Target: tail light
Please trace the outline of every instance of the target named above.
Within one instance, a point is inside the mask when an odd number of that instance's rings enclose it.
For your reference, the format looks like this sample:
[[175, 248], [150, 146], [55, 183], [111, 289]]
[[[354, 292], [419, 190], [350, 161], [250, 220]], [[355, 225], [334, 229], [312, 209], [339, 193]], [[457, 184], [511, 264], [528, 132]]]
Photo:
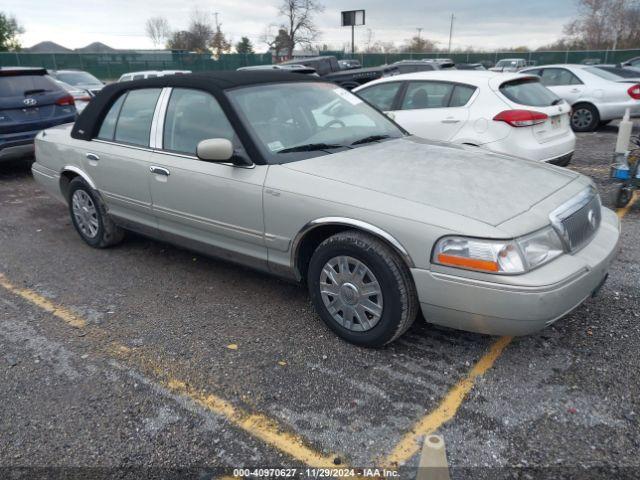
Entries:
[[540, 112], [525, 110], [507, 110], [500, 113], [493, 118], [494, 121], [502, 121], [514, 127], [527, 127], [543, 123], [548, 119], [548, 115]]
[[636, 100], [640, 100], [640, 84], [636, 84], [638, 85], [634, 85], [628, 89], [628, 93], [632, 98]]
[[70, 106], [75, 104], [74, 96], [68, 95], [60, 98], [55, 101], [55, 104], [61, 106]]

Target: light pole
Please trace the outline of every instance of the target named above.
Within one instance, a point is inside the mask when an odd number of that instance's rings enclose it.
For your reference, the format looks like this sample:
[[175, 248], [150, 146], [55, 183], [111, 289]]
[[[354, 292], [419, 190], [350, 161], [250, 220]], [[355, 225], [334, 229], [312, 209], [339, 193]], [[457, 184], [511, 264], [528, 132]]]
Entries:
[[455, 17], [453, 13], [451, 15], [450, 29], [449, 38], [448, 52], [450, 55], [451, 51], [452, 43], [452, 38], [454, 22]]

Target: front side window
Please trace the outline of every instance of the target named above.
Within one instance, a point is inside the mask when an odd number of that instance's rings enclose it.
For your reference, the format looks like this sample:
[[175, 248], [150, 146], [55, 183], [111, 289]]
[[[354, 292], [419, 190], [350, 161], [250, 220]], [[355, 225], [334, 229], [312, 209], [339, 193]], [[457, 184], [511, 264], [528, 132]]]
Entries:
[[123, 94], [115, 101], [106, 116], [105, 116], [98, 134], [97, 137], [98, 139], [113, 141], [114, 137], [117, 120], [124, 100], [127, 94]]
[[402, 137], [405, 133], [384, 115], [353, 94], [333, 84], [317, 82], [298, 82], [285, 84], [272, 84], [238, 88], [226, 93], [252, 138], [268, 162], [273, 164], [284, 163], [331, 154], [337, 151], [361, 147], [376, 142]]
[[443, 108], [448, 106], [454, 85], [449, 83], [441, 82], [411, 82], [406, 91], [402, 105], [402, 110], [422, 109], [433, 108]]
[[393, 105], [398, 92], [402, 84], [401, 82], [390, 82], [373, 86], [358, 92], [357, 95], [364, 99], [382, 111], [388, 111], [393, 109]]
[[557, 86], [576, 85], [583, 83], [571, 72], [569, 70], [557, 68], [545, 68], [542, 72], [542, 81], [545, 86]]
[[125, 143], [142, 146], [148, 146], [150, 137], [151, 125], [156, 105], [161, 89], [150, 89], [130, 90], [125, 99], [116, 125], [115, 136], [115, 141]]
[[234, 141], [234, 131], [220, 105], [212, 95], [198, 90], [175, 88], [171, 94], [164, 123], [163, 142], [163, 149], [183, 153], [195, 155], [198, 143], [202, 140], [216, 138], [223, 138]]

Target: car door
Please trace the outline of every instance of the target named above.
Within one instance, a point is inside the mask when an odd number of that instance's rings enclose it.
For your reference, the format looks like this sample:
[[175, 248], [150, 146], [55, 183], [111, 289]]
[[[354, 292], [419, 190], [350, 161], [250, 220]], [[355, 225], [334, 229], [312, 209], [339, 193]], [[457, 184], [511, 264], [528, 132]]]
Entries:
[[268, 166], [256, 165], [249, 167], [236, 166], [230, 163], [217, 163], [200, 160], [196, 155], [196, 147], [200, 141], [213, 138], [225, 138], [233, 141], [235, 151], [243, 152], [243, 148], [225, 114], [215, 98], [207, 92], [185, 88], [173, 88], [165, 98], [166, 110], [163, 121], [158, 122], [156, 134], [156, 148], [152, 156], [152, 165], [148, 171], [153, 207], [161, 234], [167, 239], [206, 253], [221, 256], [257, 267], [266, 267], [267, 255], [264, 240], [264, 228], [262, 204], [262, 192]]
[[457, 101], [454, 105], [451, 102], [456, 84], [450, 82], [432, 81], [410, 81], [403, 92], [398, 109], [392, 112], [396, 122], [413, 134], [421, 137], [435, 140], [448, 141], [463, 127], [469, 116], [469, 112], [465, 105], [461, 105]]
[[150, 137], [154, 114], [161, 92], [160, 88], [130, 90], [120, 96], [114, 103], [105, 117], [96, 138], [86, 144], [82, 160], [84, 168], [97, 187], [109, 209], [109, 213], [129, 228], [147, 233], [157, 233], [157, 223], [152, 210], [149, 186], [149, 167], [151, 160]]
[[385, 113], [391, 112], [395, 107], [404, 83], [400, 81], [395, 81], [391, 82], [384, 82], [358, 90], [356, 94], [381, 111]]
[[585, 90], [585, 86], [581, 80], [573, 73], [566, 68], [546, 68], [542, 69], [541, 78], [544, 85], [570, 104], [575, 103], [583, 94]]

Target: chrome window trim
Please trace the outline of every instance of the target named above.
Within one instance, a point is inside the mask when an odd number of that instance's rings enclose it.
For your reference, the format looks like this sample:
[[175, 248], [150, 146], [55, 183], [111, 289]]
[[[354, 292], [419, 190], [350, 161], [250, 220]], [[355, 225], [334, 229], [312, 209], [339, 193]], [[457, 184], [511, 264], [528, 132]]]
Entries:
[[155, 149], [162, 148], [164, 125], [164, 121], [168, 103], [171, 95], [172, 89], [171, 87], [164, 87], [161, 92], [157, 102], [152, 121], [149, 143], [150, 149]]
[[153, 152], [154, 150], [148, 147], [144, 147], [130, 144], [112, 141], [109, 141], [95, 138], [90, 141], [94, 142], [101, 143], [109, 145], [124, 147], [132, 149], [150, 152]]
[[408, 252], [400, 242], [387, 232], [375, 226], [360, 220], [342, 217], [325, 217], [313, 220], [306, 224], [296, 235], [292, 243], [290, 263], [291, 269], [295, 274], [297, 279], [300, 280], [301, 276], [297, 260], [300, 245], [304, 237], [312, 230], [318, 227], [326, 225], [341, 225], [354, 227], [372, 234], [377, 237], [389, 243], [405, 262], [408, 268], [415, 268], [415, 264]]

